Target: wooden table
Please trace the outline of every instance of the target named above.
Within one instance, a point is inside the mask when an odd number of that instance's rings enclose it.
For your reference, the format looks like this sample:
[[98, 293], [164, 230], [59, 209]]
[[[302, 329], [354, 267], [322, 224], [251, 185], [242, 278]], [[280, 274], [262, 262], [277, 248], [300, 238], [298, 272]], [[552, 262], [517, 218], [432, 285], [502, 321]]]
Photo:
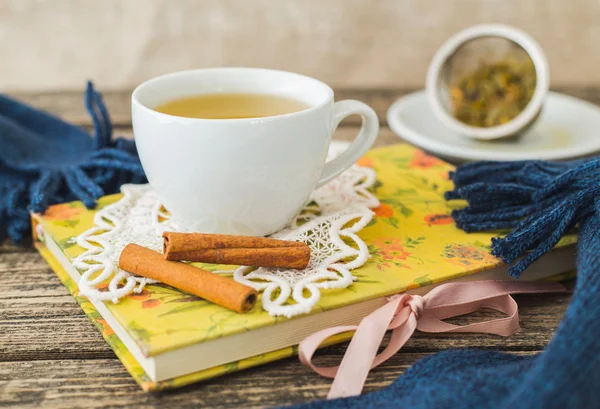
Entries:
[[[0, 407], [45, 408], [163, 407], [171, 409], [187, 407], [234, 408], [271, 407], [325, 398], [330, 382], [301, 365], [295, 357], [179, 389], [160, 393], [144, 393], [131, 378], [100, 335], [42, 258], [30, 247], [19, 247], [6, 243], [0, 245]], [[417, 360], [436, 352], [454, 347], [492, 349], [524, 355], [538, 353], [549, 342], [570, 298], [569, 294], [518, 296], [522, 326], [522, 332], [508, 338], [470, 334], [425, 335], [417, 333], [397, 355], [372, 372], [367, 382], [365, 391], [375, 391], [391, 383]], [[55, 113], [74, 123], [89, 126], [90, 122], [84, 108], [81, 91], [16, 96], [34, 105]], [[354, 98], [368, 103], [378, 112], [382, 126], [377, 146], [401, 142], [386, 125], [385, 113], [390, 104], [407, 90], [341, 90], [336, 93], [337, 99]], [[117, 135], [131, 135], [130, 122], [129, 92], [106, 92], [105, 97], [114, 121]], [[332, 365], [341, 359], [345, 347], [339, 345], [324, 349], [318, 355], [318, 363]], [[357, 118], [348, 118], [336, 133], [336, 138], [351, 139], [357, 132]], [[561, 91], [595, 102], [600, 102], [600, 89], [568, 89]], [[478, 317], [469, 317], [454, 322], [468, 322]]]

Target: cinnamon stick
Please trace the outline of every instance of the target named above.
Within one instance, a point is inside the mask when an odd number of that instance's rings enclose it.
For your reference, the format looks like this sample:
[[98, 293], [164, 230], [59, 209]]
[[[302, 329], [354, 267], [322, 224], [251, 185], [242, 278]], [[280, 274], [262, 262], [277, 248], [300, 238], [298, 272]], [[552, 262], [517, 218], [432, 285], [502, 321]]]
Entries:
[[259, 237], [212, 234], [165, 232], [163, 236], [164, 240], [164, 257], [168, 260], [181, 260], [219, 264], [229, 264], [260, 267], [303, 269], [307, 267], [310, 259], [310, 247], [304, 243]]
[[233, 280], [181, 262], [164, 260], [162, 254], [135, 244], [128, 244], [123, 250], [120, 256], [119, 263], [120, 268], [131, 273], [156, 280], [191, 294], [196, 295], [221, 306], [240, 313], [247, 312], [253, 308], [257, 300], [257, 292], [252, 288], [239, 283]]

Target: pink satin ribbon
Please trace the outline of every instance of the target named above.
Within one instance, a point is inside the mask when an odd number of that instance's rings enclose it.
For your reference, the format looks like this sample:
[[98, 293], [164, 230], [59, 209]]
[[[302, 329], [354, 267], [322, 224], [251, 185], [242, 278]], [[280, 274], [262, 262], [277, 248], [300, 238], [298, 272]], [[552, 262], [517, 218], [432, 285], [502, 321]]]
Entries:
[[[559, 283], [541, 282], [493, 281], [458, 282], [442, 284], [423, 296], [406, 294], [400, 294], [389, 297], [389, 302], [363, 319], [358, 326], [339, 326], [316, 332], [302, 341], [299, 346], [299, 354], [300, 360], [322, 376], [335, 378], [328, 395], [328, 399], [360, 395], [370, 370], [384, 362], [398, 352], [416, 330], [431, 333], [454, 332], [467, 332], [484, 333], [508, 336], [516, 333], [519, 329], [518, 306], [510, 294], [562, 292], [566, 289]], [[333, 367], [318, 367], [311, 362], [314, 352], [328, 337], [350, 331], [356, 331], [339, 366]], [[447, 323], [442, 320], [474, 312], [482, 308], [489, 308], [505, 313], [507, 317], [460, 326]], [[377, 351], [387, 330], [392, 330], [390, 341], [384, 350], [378, 355]]]

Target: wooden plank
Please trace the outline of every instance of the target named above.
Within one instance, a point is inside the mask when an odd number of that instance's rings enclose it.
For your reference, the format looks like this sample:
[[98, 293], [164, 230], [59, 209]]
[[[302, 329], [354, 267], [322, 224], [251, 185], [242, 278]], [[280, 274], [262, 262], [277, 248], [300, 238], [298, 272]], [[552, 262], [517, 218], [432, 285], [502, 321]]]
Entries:
[[[72, 123], [80, 125], [90, 125], [91, 121], [84, 107], [83, 92], [68, 92], [26, 93], [13, 93], [12, 96], [34, 106], [59, 116]], [[398, 88], [397, 89], [346, 89], [336, 90], [336, 100], [351, 99], [356, 99], [364, 102], [371, 106], [377, 113], [381, 124], [387, 124], [386, 113], [390, 105], [398, 98], [415, 90]], [[103, 93], [108, 108], [113, 122], [115, 126], [131, 126], [130, 101], [130, 91], [109, 91]], [[596, 104], [600, 104], [600, 88], [596, 87], [592, 88], [586, 87], [570, 87], [566, 88], [557, 88], [556, 91], [584, 99]], [[359, 124], [357, 117], [344, 121], [343, 126]]]
[[6, 239], [0, 242], [0, 258], [4, 254], [20, 252], [19, 253], [25, 252], [29, 252], [31, 248], [31, 243], [28, 242], [20, 245], [13, 244], [10, 239]]
[[19, 280], [18, 276], [8, 273], [18, 273], [23, 272], [27, 273], [31, 270], [42, 269], [47, 269], [48, 265], [43, 259], [35, 250], [33, 247], [25, 247], [21, 249], [23, 251], [2, 253], [0, 260], [0, 274], [6, 274], [6, 279], [12, 280], [10, 279]]
[[[45, 302], [45, 309], [54, 309], [54, 317], [49, 314], [11, 319], [0, 319], [0, 362], [17, 361], [27, 361], [57, 359], [85, 359], [116, 358], [113, 352], [86, 316], [79, 309], [80, 316], [59, 316], [61, 309], [56, 307], [54, 300], [41, 297], [35, 301], [40, 305]], [[29, 309], [30, 313], [36, 309]]]
[[[59, 360], [0, 362], [0, 396], [4, 405], [13, 405], [22, 408], [129, 408], [133, 407], [174, 409], [195, 407], [210, 408], [268, 408], [325, 398], [331, 381], [315, 374], [306, 367], [302, 366], [293, 358], [284, 360], [179, 389], [173, 392], [143, 393], [118, 361], [109, 359], [85, 360]], [[372, 372], [366, 383], [365, 392], [378, 390], [390, 384], [411, 365], [429, 354], [401, 352]], [[317, 359], [321, 365], [334, 365], [339, 363], [341, 355], [328, 350]], [[532, 351], [521, 351], [517, 355], [530, 355]]]
[[0, 299], [11, 299], [27, 297], [52, 296], [60, 296], [68, 294], [59, 281], [39, 254], [30, 249], [30, 252], [3, 254], [0, 258]]

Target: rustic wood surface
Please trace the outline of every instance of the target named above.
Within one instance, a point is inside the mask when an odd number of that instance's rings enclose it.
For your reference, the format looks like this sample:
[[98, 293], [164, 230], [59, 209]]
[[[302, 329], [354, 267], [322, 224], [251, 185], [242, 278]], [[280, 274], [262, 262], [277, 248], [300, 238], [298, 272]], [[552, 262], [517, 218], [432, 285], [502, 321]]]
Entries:
[[[137, 386], [100, 335], [42, 258], [30, 246], [18, 247], [6, 242], [0, 245], [0, 407], [42, 408], [146, 408], [163, 407], [171, 409], [189, 407], [224, 408], [255, 408], [281, 406], [325, 398], [330, 382], [301, 365], [296, 358], [291, 358], [175, 390], [159, 393], [144, 393]], [[397, 355], [372, 372], [367, 382], [365, 391], [375, 391], [391, 383], [417, 360], [436, 352], [450, 348], [476, 348], [493, 349], [518, 354], [535, 354], [542, 350], [549, 341], [567, 306], [571, 295], [569, 291], [565, 294], [518, 296], [522, 326], [522, 332], [508, 338], [469, 334], [426, 335], [417, 333]], [[80, 94], [62, 93], [54, 94], [17, 95], [22, 99], [84, 126], [90, 126]], [[385, 125], [385, 111], [395, 98], [405, 94], [406, 90], [343, 90], [336, 93], [338, 98], [356, 98], [371, 104], [380, 116], [382, 128], [377, 146], [401, 142]], [[106, 95], [109, 108], [118, 125], [117, 134], [130, 135], [129, 93], [117, 92]], [[334, 365], [341, 359], [345, 346], [340, 344], [320, 351], [317, 359], [320, 364]], [[568, 89], [563, 91], [596, 103], [600, 102], [600, 89]], [[357, 132], [356, 121], [349, 120], [336, 134], [336, 138], [351, 139]], [[490, 314], [482, 312], [455, 322], [469, 322]]]

